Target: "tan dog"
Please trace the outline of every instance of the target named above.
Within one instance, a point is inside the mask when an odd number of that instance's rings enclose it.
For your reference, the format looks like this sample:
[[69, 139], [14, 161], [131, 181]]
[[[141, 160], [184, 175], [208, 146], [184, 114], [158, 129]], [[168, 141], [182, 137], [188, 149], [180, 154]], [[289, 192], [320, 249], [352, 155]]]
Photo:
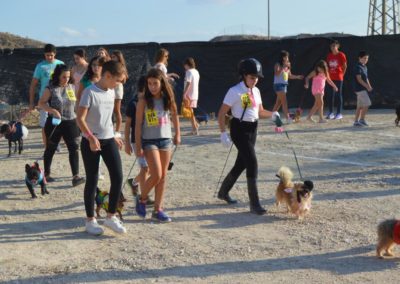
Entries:
[[278, 172], [277, 176], [280, 180], [276, 190], [276, 206], [278, 206], [282, 203], [286, 204], [287, 213], [292, 213], [296, 215], [298, 219], [302, 219], [310, 211], [311, 207], [311, 201], [313, 196], [311, 191], [313, 190], [313, 182], [308, 180], [303, 183], [292, 183], [293, 174], [288, 167], [281, 167]]
[[394, 256], [392, 250], [395, 244], [400, 244], [400, 220], [390, 219], [391, 220], [386, 220], [380, 223], [377, 228], [378, 238], [378, 242], [376, 250], [377, 255], [379, 258], [383, 258], [383, 251], [385, 251], [385, 256]]

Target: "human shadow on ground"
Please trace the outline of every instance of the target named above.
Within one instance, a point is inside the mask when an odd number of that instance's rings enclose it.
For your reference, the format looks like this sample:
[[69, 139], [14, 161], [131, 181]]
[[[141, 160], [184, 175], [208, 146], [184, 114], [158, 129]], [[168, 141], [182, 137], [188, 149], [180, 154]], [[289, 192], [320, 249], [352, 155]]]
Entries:
[[[56, 207], [47, 208], [41, 209], [43, 208], [38, 208], [26, 210], [0, 210], [0, 216], [15, 216], [34, 215], [45, 215], [50, 213], [59, 212], [60, 212], [60, 216], [63, 212], [73, 209], [77, 209], [75, 208], [83, 206], [83, 202], [74, 202], [76, 203], [67, 204], [62, 206]], [[40, 202], [40, 199], [30, 199], [31, 202]], [[1, 226], [0, 228], [0, 233], [1, 231]]]
[[395, 195], [400, 195], [400, 190], [398, 189], [385, 189], [385, 190], [363, 191], [358, 192], [354, 191], [339, 191], [327, 193], [322, 193], [314, 194], [314, 196], [313, 200], [317, 201], [338, 200], [364, 199], [369, 198], [377, 198], [390, 196]]
[[[93, 239], [94, 237], [86, 233], [83, 228], [84, 218], [76, 217], [77, 218], [51, 220], [35, 221], [19, 222], [3, 224], [0, 224], [0, 243], [19, 243], [43, 241], [64, 240], [89, 239]], [[101, 239], [110, 238], [114, 238], [111, 236], [103, 235], [101, 236], [97, 236], [95, 237]], [[66, 230], [75, 230], [79, 227], [83, 229], [78, 232], [66, 232]]]
[[[52, 281], [67, 282], [83, 282], [88, 283], [102, 281], [128, 281], [148, 279], [154, 279], [158, 281], [163, 278], [174, 277], [182, 279], [198, 278], [199, 277], [203, 278], [217, 276], [222, 277], [225, 275], [230, 276], [253, 273], [259, 273], [287, 271], [315, 270], [329, 272], [335, 275], [341, 275], [343, 276], [367, 272], [376, 272], [388, 270], [397, 269], [399, 262], [397, 258], [385, 261], [372, 256], [366, 255], [375, 249], [373, 245], [365, 245], [344, 250], [325, 253], [317, 253], [310, 255], [290, 256], [286, 257], [252, 260], [248, 261], [244, 260], [229, 261], [213, 263], [166, 267], [167, 268], [141, 270], [137, 269], [130, 271], [124, 270], [79, 272], [60, 275], [51, 275]], [[10, 283], [22, 283], [45, 282], [48, 280], [48, 276], [38, 276], [7, 282]]]

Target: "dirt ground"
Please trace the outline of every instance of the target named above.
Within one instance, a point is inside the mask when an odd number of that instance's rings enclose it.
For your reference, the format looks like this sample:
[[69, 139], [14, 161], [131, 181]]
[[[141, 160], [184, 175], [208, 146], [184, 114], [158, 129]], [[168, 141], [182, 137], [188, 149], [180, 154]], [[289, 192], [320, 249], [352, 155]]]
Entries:
[[[93, 237], [84, 232], [83, 185], [72, 189], [67, 150], [64, 144], [61, 153], [55, 155], [53, 172], [56, 182], [49, 184], [50, 195], [32, 200], [24, 183], [24, 165], [40, 158], [43, 154], [39, 129], [31, 129], [23, 155], [7, 158], [8, 146], [3, 138], [0, 145], [0, 283], [274, 283], [398, 283], [400, 257], [382, 260], [375, 257], [376, 227], [381, 220], [400, 217], [399, 138], [400, 128], [394, 127], [394, 110], [371, 110], [368, 117], [370, 128], [356, 128], [352, 126], [353, 111], [346, 111], [342, 121], [330, 121], [326, 124], [311, 124], [304, 121], [286, 127], [291, 141], [283, 134], [275, 134], [271, 122], [263, 121], [260, 125], [256, 149], [259, 163], [259, 190], [262, 203], [269, 211], [266, 216], [256, 216], [249, 213], [245, 174], [242, 175], [232, 191], [232, 196], [239, 199], [238, 205], [229, 206], [213, 197], [228, 151], [220, 145], [217, 125], [214, 120], [202, 126], [198, 137], [186, 135], [174, 158], [175, 167], [169, 172], [165, 208], [174, 221], [169, 224], [157, 224], [139, 219], [134, 213], [134, 202], [126, 187], [124, 191], [129, 198], [124, 215], [127, 234], [119, 237], [107, 230], [103, 236]], [[274, 192], [278, 181], [274, 174], [281, 165], [289, 166], [295, 174], [295, 179], [300, 180], [291, 147], [296, 151], [303, 177], [314, 181], [315, 189], [311, 215], [300, 221], [274, 206]], [[121, 151], [125, 176], [134, 160]], [[189, 133], [190, 129], [188, 121], [182, 121], [182, 134]], [[233, 149], [225, 174], [233, 164], [236, 154]], [[99, 187], [109, 189], [107, 179]], [[400, 256], [400, 247], [393, 250]], [[82, 162], [80, 173], [84, 174]]]

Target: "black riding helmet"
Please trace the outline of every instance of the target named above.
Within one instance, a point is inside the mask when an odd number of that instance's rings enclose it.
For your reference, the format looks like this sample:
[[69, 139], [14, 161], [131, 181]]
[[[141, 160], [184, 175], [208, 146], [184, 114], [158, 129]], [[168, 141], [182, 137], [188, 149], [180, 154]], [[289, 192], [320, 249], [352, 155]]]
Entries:
[[263, 78], [262, 66], [260, 62], [257, 60], [253, 58], [249, 58], [242, 60], [239, 64], [239, 74], [242, 76], [251, 74], [252, 75], [256, 75], [261, 78]]

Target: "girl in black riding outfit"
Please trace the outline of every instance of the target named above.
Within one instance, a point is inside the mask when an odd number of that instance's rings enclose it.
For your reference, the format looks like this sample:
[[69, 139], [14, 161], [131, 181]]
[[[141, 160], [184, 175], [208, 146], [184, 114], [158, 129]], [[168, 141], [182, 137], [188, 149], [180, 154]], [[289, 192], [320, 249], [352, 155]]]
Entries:
[[225, 97], [222, 105], [219, 111], [218, 120], [221, 133], [221, 143], [226, 147], [230, 147], [232, 143], [230, 138], [225, 129], [225, 116], [230, 109], [233, 117], [231, 121], [230, 133], [233, 143], [238, 150], [238, 152], [235, 164], [222, 183], [218, 194], [218, 198], [225, 201], [230, 205], [238, 202], [229, 196], [229, 192], [242, 172], [246, 169], [247, 184], [250, 203], [250, 212], [255, 214], [262, 215], [267, 211], [260, 205], [257, 186], [258, 168], [257, 159], [255, 151], [255, 145], [257, 133], [258, 118], [271, 118], [275, 122], [280, 115], [276, 112], [271, 112], [263, 108], [260, 92], [256, 85], [260, 77], [263, 78], [261, 63], [252, 57], [241, 61], [239, 64], [239, 73], [241, 77], [241, 82], [230, 88]]

